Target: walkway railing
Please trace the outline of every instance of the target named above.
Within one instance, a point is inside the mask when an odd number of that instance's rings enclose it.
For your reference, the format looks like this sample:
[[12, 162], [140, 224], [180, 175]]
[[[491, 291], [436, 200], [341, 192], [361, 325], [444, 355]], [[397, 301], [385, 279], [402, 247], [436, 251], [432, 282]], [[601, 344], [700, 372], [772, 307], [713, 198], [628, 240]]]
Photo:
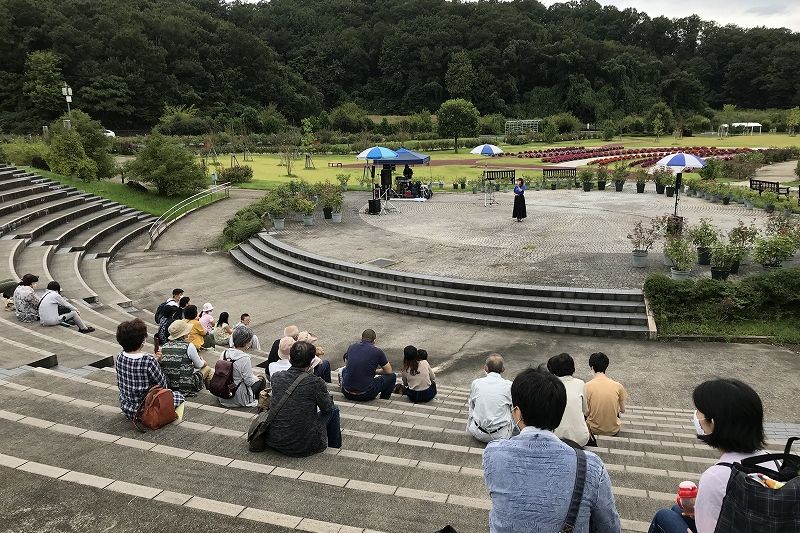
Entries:
[[185, 199], [170, 208], [153, 223], [148, 231], [150, 242], [148, 248], [152, 246], [155, 241], [172, 222], [191, 211], [214, 202], [220, 199], [229, 197], [230, 183], [224, 183], [210, 188]]

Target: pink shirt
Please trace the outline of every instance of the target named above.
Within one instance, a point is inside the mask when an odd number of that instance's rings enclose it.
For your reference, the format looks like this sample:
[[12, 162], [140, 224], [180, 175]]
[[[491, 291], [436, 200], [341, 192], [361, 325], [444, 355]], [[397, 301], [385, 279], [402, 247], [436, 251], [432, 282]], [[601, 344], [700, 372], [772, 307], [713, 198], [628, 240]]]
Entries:
[[207, 332], [211, 332], [213, 328], [214, 322], [214, 318], [211, 313], [207, 313], [202, 315], [199, 319], [200, 324], [205, 328]]
[[[713, 533], [716, 527], [731, 472], [730, 467], [715, 465], [709, 468], [701, 475], [695, 507], [695, 520], [698, 533]], [[728, 463], [736, 463], [746, 458], [767, 453], [761, 450], [749, 454], [732, 452], [723, 454], [717, 462]], [[770, 463], [764, 464], [769, 468]], [[776, 468], [773, 464], [771, 468]]]

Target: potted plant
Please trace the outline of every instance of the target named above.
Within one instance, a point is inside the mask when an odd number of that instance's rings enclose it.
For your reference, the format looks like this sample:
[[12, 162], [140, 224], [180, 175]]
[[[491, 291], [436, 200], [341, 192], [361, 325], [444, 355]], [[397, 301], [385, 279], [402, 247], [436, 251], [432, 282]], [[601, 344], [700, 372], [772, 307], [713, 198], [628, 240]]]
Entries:
[[742, 192], [742, 197], [745, 209], [749, 210], [753, 210], [755, 202], [755, 198], [757, 195], [755, 191], [747, 190]]
[[731, 200], [732, 192], [731, 186], [728, 184], [719, 184], [719, 193], [721, 196], [723, 205], [729, 205]]
[[669, 174], [665, 174], [663, 182], [665, 187], [665, 195], [668, 197], [673, 197], [675, 192], [675, 177], [670, 170]]
[[[609, 174], [608, 167], [605, 165], [599, 165], [596, 172], [596, 176], [598, 188], [598, 190], [605, 190], [606, 184], [608, 180]], [[585, 185], [584, 186], [584, 190], [586, 190]]]
[[460, 177], [459, 180], [460, 187], [462, 190], [466, 188], [467, 178], [465, 177]]
[[699, 223], [689, 229], [688, 233], [691, 240], [697, 248], [698, 256], [698, 264], [703, 265], [709, 265], [711, 258], [711, 249], [719, 240], [719, 235], [717, 229], [711, 224], [711, 220], [707, 218], [701, 218]]
[[557, 190], [558, 186], [560, 180], [557, 178], [555, 178], [551, 181], [550, 186], [551, 190]]
[[729, 231], [728, 236], [728, 243], [732, 246], [734, 256], [730, 268], [730, 274], [737, 274], [742, 260], [746, 257], [751, 250], [758, 234], [758, 230], [754, 224], [746, 225], [743, 221], [739, 220], [737, 226]]
[[333, 223], [341, 223], [342, 219], [342, 211], [344, 199], [344, 195], [339, 191], [338, 194], [332, 195], [328, 200], [330, 206], [332, 210], [332, 216], [331, 218]]
[[285, 227], [285, 218], [288, 211], [285, 198], [284, 198], [274, 191], [271, 191], [265, 200], [267, 205], [267, 213], [272, 220], [273, 225], [276, 230], [283, 230]]
[[292, 201], [292, 209], [302, 215], [302, 219], [303, 225], [308, 226], [313, 225], [314, 219], [314, 212], [316, 208], [315, 203], [303, 196], [296, 196]]
[[[473, 194], [477, 194], [478, 190], [478, 182], [476, 181], [471, 181], [472, 191]], [[484, 187], [486, 187], [486, 184], [484, 184]]]
[[650, 220], [650, 223], [646, 228], [642, 221], [637, 221], [634, 225], [633, 231], [626, 236], [633, 246], [632, 255], [632, 262], [634, 267], [639, 268], [646, 268], [648, 255], [649, 250], [663, 233], [664, 227], [666, 223], [666, 217], [655, 217]]
[[711, 278], [717, 280], [726, 280], [730, 273], [732, 265], [736, 257], [736, 251], [734, 246], [729, 243], [718, 242], [712, 249], [711, 266]]
[[590, 167], [584, 167], [579, 173], [579, 178], [583, 185], [583, 191], [587, 192], [591, 191], [592, 187], [593, 177], [594, 179], [594, 173]]
[[771, 191], [766, 191], [761, 194], [761, 199], [763, 203], [764, 209], [767, 213], [771, 213], [775, 211], [775, 206], [778, 200], [777, 194]]
[[336, 177], [340, 185], [342, 191], [347, 191], [347, 189], [348, 185], [347, 185], [350, 178], [350, 174], [338, 174]]
[[664, 194], [667, 181], [669, 177], [673, 173], [668, 168], [664, 167], [660, 167], [653, 170], [653, 180], [655, 184], [657, 194]]
[[628, 171], [624, 164], [618, 163], [611, 172], [612, 180], [614, 183], [616, 192], [622, 192], [624, 185], [627, 180]]
[[692, 267], [697, 260], [697, 253], [694, 247], [690, 241], [684, 237], [680, 236], [676, 236], [668, 239], [664, 250], [665, 254], [672, 260], [672, 266], [670, 272], [672, 279], [680, 281], [688, 279]]
[[459, 183], [457, 182], [455, 182], [451, 185], [453, 185], [453, 189], [456, 190], [459, 188]]
[[773, 235], [756, 239], [753, 251], [753, 256], [754, 260], [766, 268], [776, 268], [780, 267], [782, 262], [791, 258], [797, 250], [797, 242], [791, 237], [787, 235]]
[[646, 184], [648, 180], [648, 175], [646, 170], [642, 168], [638, 168], [635, 172], [636, 182], [636, 189], [637, 193], [644, 193]]

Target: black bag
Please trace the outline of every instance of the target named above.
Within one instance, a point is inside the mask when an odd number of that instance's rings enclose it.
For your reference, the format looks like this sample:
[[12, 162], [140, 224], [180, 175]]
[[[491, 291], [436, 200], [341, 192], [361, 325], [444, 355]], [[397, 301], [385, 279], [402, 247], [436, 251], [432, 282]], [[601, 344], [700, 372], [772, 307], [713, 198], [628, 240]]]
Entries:
[[[784, 452], [754, 456], [735, 463], [717, 463], [731, 468], [731, 473], [717, 523], [715, 533], [784, 533], [800, 531], [800, 456], [791, 454], [792, 445], [799, 437], [788, 438]], [[780, 489], [767, 488], [746, 476], [754, 473], [759, 473], [786, 484]], [[779, 470], [772, 470], [759, 464], [775, 461]]]
[[584, 490], [586, 475], [586, 457], [585, 452], [581, 449], [575, 449], [577, 462], [576, 471], [576, 477], [572, 496], [566, 519], [558, 533], [571, 533], [574, 531], [581, 501]]
[[162, 314], [165, 309], [166, 305], [167, 307], [167, 302], [165, 301], [160, 304], [156, 310], [154, 316], [154, 320], [155, 324], [159, 324], [162, 317]]
[[249, 450], [252, 452], [262, 452], [266, 447], [266, 436], [270, 425], [290, 396], [301, 382], [311, 375], [304, 371], [288, 388], [283, 396], [277, 404], [261, 412], [251, 424], [248, 433]]

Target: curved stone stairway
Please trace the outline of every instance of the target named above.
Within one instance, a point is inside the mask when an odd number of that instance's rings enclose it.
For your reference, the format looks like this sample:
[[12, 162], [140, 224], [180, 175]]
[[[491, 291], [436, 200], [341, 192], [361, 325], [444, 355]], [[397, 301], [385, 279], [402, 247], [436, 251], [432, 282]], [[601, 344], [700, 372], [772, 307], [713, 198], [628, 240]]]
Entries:
[[[344, 448], [307, 458], [288, 458], [275, 453], [249, 454], [243, 436], [255, 411], [251, 409], [223, 409], [205, 390], [188, 402], [184, 422], [139, 435], [119, 412], [113, 358], [119, 349], [113, 334], [118, 322], [136, 316], [151, 322], [151, 313], [137, 309], [111, 281], [106, 271], [108, 259], [130, 235], [144, 230], [148, 217], [3, 166], [0, 170], [0, 243], [8, 255], [4, 266], [9, 277], [31, 270], [45, 280], [54, 275], [62, 284], [65, 295], [80, 304], [84, 318], [98, 329], [88, 336], [69, 329], [18, 323], [10, 312], [0, 313], [0, 475], [4, 482], [0, 494], [10, 500], [24, 494], [61, 503], [53, 513], [59, 517], [90, 516], [95, 530], [113, 526], [116, 531], [139, 531], [151, 516], [162, 517], [153, 530], [206, 527], [216, 531], [229, 531], [398, 532], [432, 532], [450, 522], [459, 532], [486, 532], [490, 505], [480, 469], [483, 445], [464, 434], [467, 391], [448, 387], [443, 378], [438, 399], [426, 405], [411, 405], [403, 396], [356, 405], [344, 399], [334, 384], [330, 388], [343, 417]], [[597, 452], [607, 464], [625, 531], [645, 531], [653, 512], [674, 502], [675, 487], [684, 479], [697, 480], [700, 472], [715, 461], [715, 452], [696, 441], [687, 410], [629, 406], [620, 436], [600, 438]], [[551, 302], [553, 310], [567, 304], [583, 314], [614, 303], [564, 294]], [[443, 287], [454, 298], [465, 288]], [[626, 314], [623, 305], [608, 312]], [[6, 517], [6, 525], [17, 531], [16, 525]], [[138, 515], [126, 514], [125, 509], [138, 509]]]

